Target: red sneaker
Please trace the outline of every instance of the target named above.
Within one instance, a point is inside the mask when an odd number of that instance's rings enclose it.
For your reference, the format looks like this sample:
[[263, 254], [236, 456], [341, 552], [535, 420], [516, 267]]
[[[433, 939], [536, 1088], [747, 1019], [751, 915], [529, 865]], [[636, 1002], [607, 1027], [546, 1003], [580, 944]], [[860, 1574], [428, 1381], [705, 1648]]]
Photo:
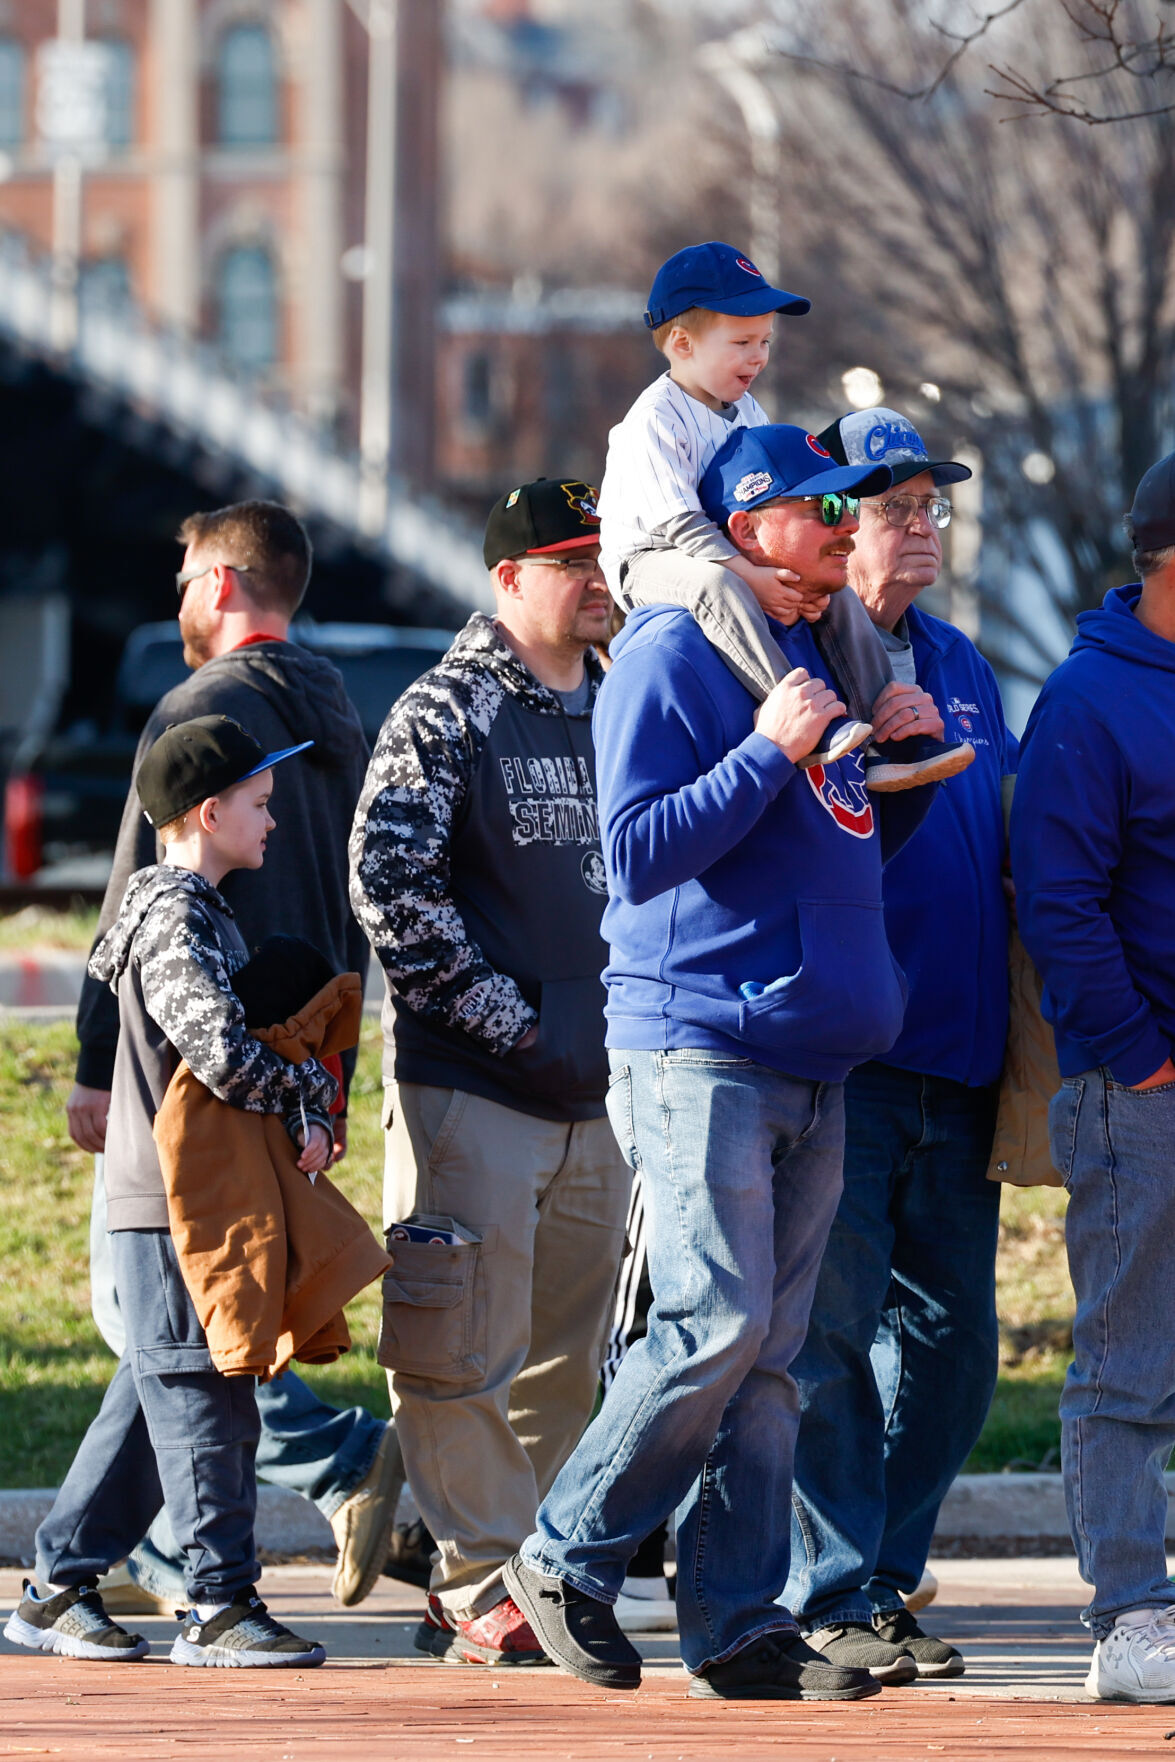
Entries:
[[[498, 1667], [541, 1666], [550, 1663], [525, 1616], [509, 1596], [505, 1596], [483, 1616], [464, 1620], [454, 1620], [440, 1611], [440, 1618], [447, 1624], [446, 1643], [443, 1652], [434, 1650], [434, 1655], [441, 1656], [448, 1664], [484, 1664]], [[436, 1618], [431, 1609], [425, 1621]]]
[[453, 1639], [453, 1629], [438, 1597], [430, 1592], [427, 1597], [426, 1612], [414, 1635], [413, 1643], [416, 1651], [441, 1659], [445, 1656]]

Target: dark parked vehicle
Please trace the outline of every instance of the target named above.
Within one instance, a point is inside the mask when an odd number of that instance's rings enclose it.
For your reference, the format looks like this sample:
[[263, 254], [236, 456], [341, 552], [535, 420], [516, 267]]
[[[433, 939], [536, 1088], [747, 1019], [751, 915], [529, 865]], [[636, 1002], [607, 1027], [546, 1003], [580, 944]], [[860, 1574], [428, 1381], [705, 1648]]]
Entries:
[[[4, 867], [10, 880], [27, 880], [47, 864], [78, 856], [113, 850], [138, 739], [149, 713], [162, 695], [186, 676], [178, 623], [171, 621], [141, 625], [127, 639], [115, 683], [115, 708], [109, 727], [101, 732], [89, 726], [64, 730], [18, 749], [4, 790]], [[438, 661], [453, 640], [453, 631], [364, 624], [320, 623], [300, 619], [290, 628], [291, 639], [330, 659], [339, 669], [369, 741], [373, 744], [390, 706], [417, 677]]]

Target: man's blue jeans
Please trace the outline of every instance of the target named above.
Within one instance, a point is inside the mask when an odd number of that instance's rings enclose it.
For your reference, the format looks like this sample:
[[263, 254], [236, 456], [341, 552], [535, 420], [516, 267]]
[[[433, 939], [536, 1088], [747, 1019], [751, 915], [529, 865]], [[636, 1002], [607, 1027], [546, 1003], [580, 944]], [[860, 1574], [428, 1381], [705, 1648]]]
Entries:
[[784, 1599], [807, 1632], [836, 1623], [869, 1622], [874, 1612], [896, 1611], [922, 1575], [941, 1501], [980, 1433], [995, 1385], [998, 1357], [994, 1270], [1001, 1189], [986, 1178], [995, 1120], [996, 1093], [874, 1062], [852, 1072], [845, 1086], [846, 1143], [843, 1193], [820, 1271], [807, 1338], [794, 1368], [802, 1402], [793, 1496], [792, 1571]]
[[1065, 1238], [1076, 1301], [1074, 1354], [1061, 1399], [1062, 1461], [1069, 1520], [1082, 1578], [1095, 1588], [1082, 1618], [1100, 1640], [1110, 1631], [1117, 1615], [1131, 1609], [1168, 1607], [1175, 1599], [1167, 1574], [1164, 1539], [1168, 1502], [1163, 1472], [1175, 1443], [1175, 1324], [1171, 1313], [1175, 1223], [1175, 1082], [1139, 1093], [1116, 1084], [1103, 1069], [1066, 1080], [1050, 1106], [1051, 1156], [1069, 1191]]
[[[261, 1426], [255, 1461], [257, 1477], [311, 1499], [329, 1520], [370, 1470], [387, 1423], [359, 1407], [341, 1411], [320, 1400], [294, 1372], [288, 1371], [269, 1383], [256, 1385], [256, 1404]], [[91, 1305], [96, 1324], [108, 1346], [120, 1357], [125, 1346], [125, 1331], [114, 1282], [111, 1239], [107, 1232], [102, 1156], [96, 1162], [91, 1222]], [[158, 1596], [184, 1601], [184, 1557], [164, 1507], [128, 1560], [128, 1568], [135, 1581]]]
[[796, 1629], [790, 1614], [776, 1602], [788, 1576], [790, 1489], [799, 1400], [789, 1369], [803, 1340], [819, 1263], [840, 1191], [843, 1132], [842, 1088], [789, 1078], [753, 1062], [700, 1050], [613, 1052], [608, 1110], [621, 1150], [644, 1184], [652, 1306], [646, 1335], [625, 1357], [598, 1416], [555, 1481], [522, 1552], [530, 1565], [608, 1603], [616, 1601], [630, 1556], [655, 1526], [677, 1508], [677, 1606], [683, 1659], [693, 1673], [726, 1658], [762, 1632]]

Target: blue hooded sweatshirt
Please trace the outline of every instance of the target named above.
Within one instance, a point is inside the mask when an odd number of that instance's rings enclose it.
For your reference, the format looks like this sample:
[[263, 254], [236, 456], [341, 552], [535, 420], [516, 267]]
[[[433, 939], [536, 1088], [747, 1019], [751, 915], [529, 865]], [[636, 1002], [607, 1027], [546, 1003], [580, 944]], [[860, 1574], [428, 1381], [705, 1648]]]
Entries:
[[901, 1035], [884, 1057], [884, 1063], [974, 1086], [994, 1083], [1002, 1072], [1008, 1021], [1007, 908], [1002, 881], [1005, 839], [1000, 780], [1016, 770], [1017, 742], [1006, 726], [999, 689], [991, 669], [965, 634], [914, 606], [905, 615], [919, 683], [936, 700], [948, 738], [969, 739], [977, 755], [971, 766], [941, 788], [922, 826], [886, 869], [884, 883], [885, 920], [890, 945], [906, 976], [909, 993]]
[[1104, 1066], [1123, 1085], [1136, 1085], [1157, 1072], [1175, 1049], [1175, 645], [1147, 629], [1134, 615], [1142, 589], [1136, 584], [1109, 591], [1100, 609], [1081, 613], [1071, 654], [1046, 682], [1023, 735], [1011, 839], [1019, 924], [1024, 943], [1045, 981], [1043, 1011], [1054, 1027], [1062, 1077]]
[[[866, 794], [858, 755], [824, 768], [798, 770], [773, 743], [753, 730], [754, 703], [686, 612], [656, 605], [636, 612], [612, 645], [615, 661], [600, 691], [594, 719], [601, 839], [611, 897], [601, 925], [612, 954], [606, 971], [608, 1046], [619, 1049], [704, 1048], [753, 1061], [809, 1081], [842, 1081], [851, 1067], [891, 1047], [901, 1026], [906, 985], [887, 944], [881, 898], [882, 846], [897, 848], [932, 804], [932, 787], [880, 799]], [[825, 672], [809, 629], [772, 625], [773, 634], [794, 664], [819, 677]], [[748, 980], [770, 988], [750, 999], [739, 992]]]

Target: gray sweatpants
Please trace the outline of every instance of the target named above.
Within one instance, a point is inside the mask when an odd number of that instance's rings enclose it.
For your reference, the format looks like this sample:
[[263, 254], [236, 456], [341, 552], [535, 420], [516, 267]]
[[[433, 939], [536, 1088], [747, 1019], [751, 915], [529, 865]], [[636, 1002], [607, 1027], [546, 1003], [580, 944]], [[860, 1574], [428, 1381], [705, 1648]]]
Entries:
[[[627, 561], [622, 590], [627, 609], [661, 603], [674, 604], [688, 610], [731, 671], [758, 702], [763, 700], [791, 666], [772, 636], [765, 613], [747, 583], [719, 563], [698, 558], [674, 548], [639, 551]], [[878, 695], [895, 678], [887, 652], [857, 595], [848, 587], [832, 595], [828, 610], [812, 628], [815, 641], [851, 716], [868, 724]]]

